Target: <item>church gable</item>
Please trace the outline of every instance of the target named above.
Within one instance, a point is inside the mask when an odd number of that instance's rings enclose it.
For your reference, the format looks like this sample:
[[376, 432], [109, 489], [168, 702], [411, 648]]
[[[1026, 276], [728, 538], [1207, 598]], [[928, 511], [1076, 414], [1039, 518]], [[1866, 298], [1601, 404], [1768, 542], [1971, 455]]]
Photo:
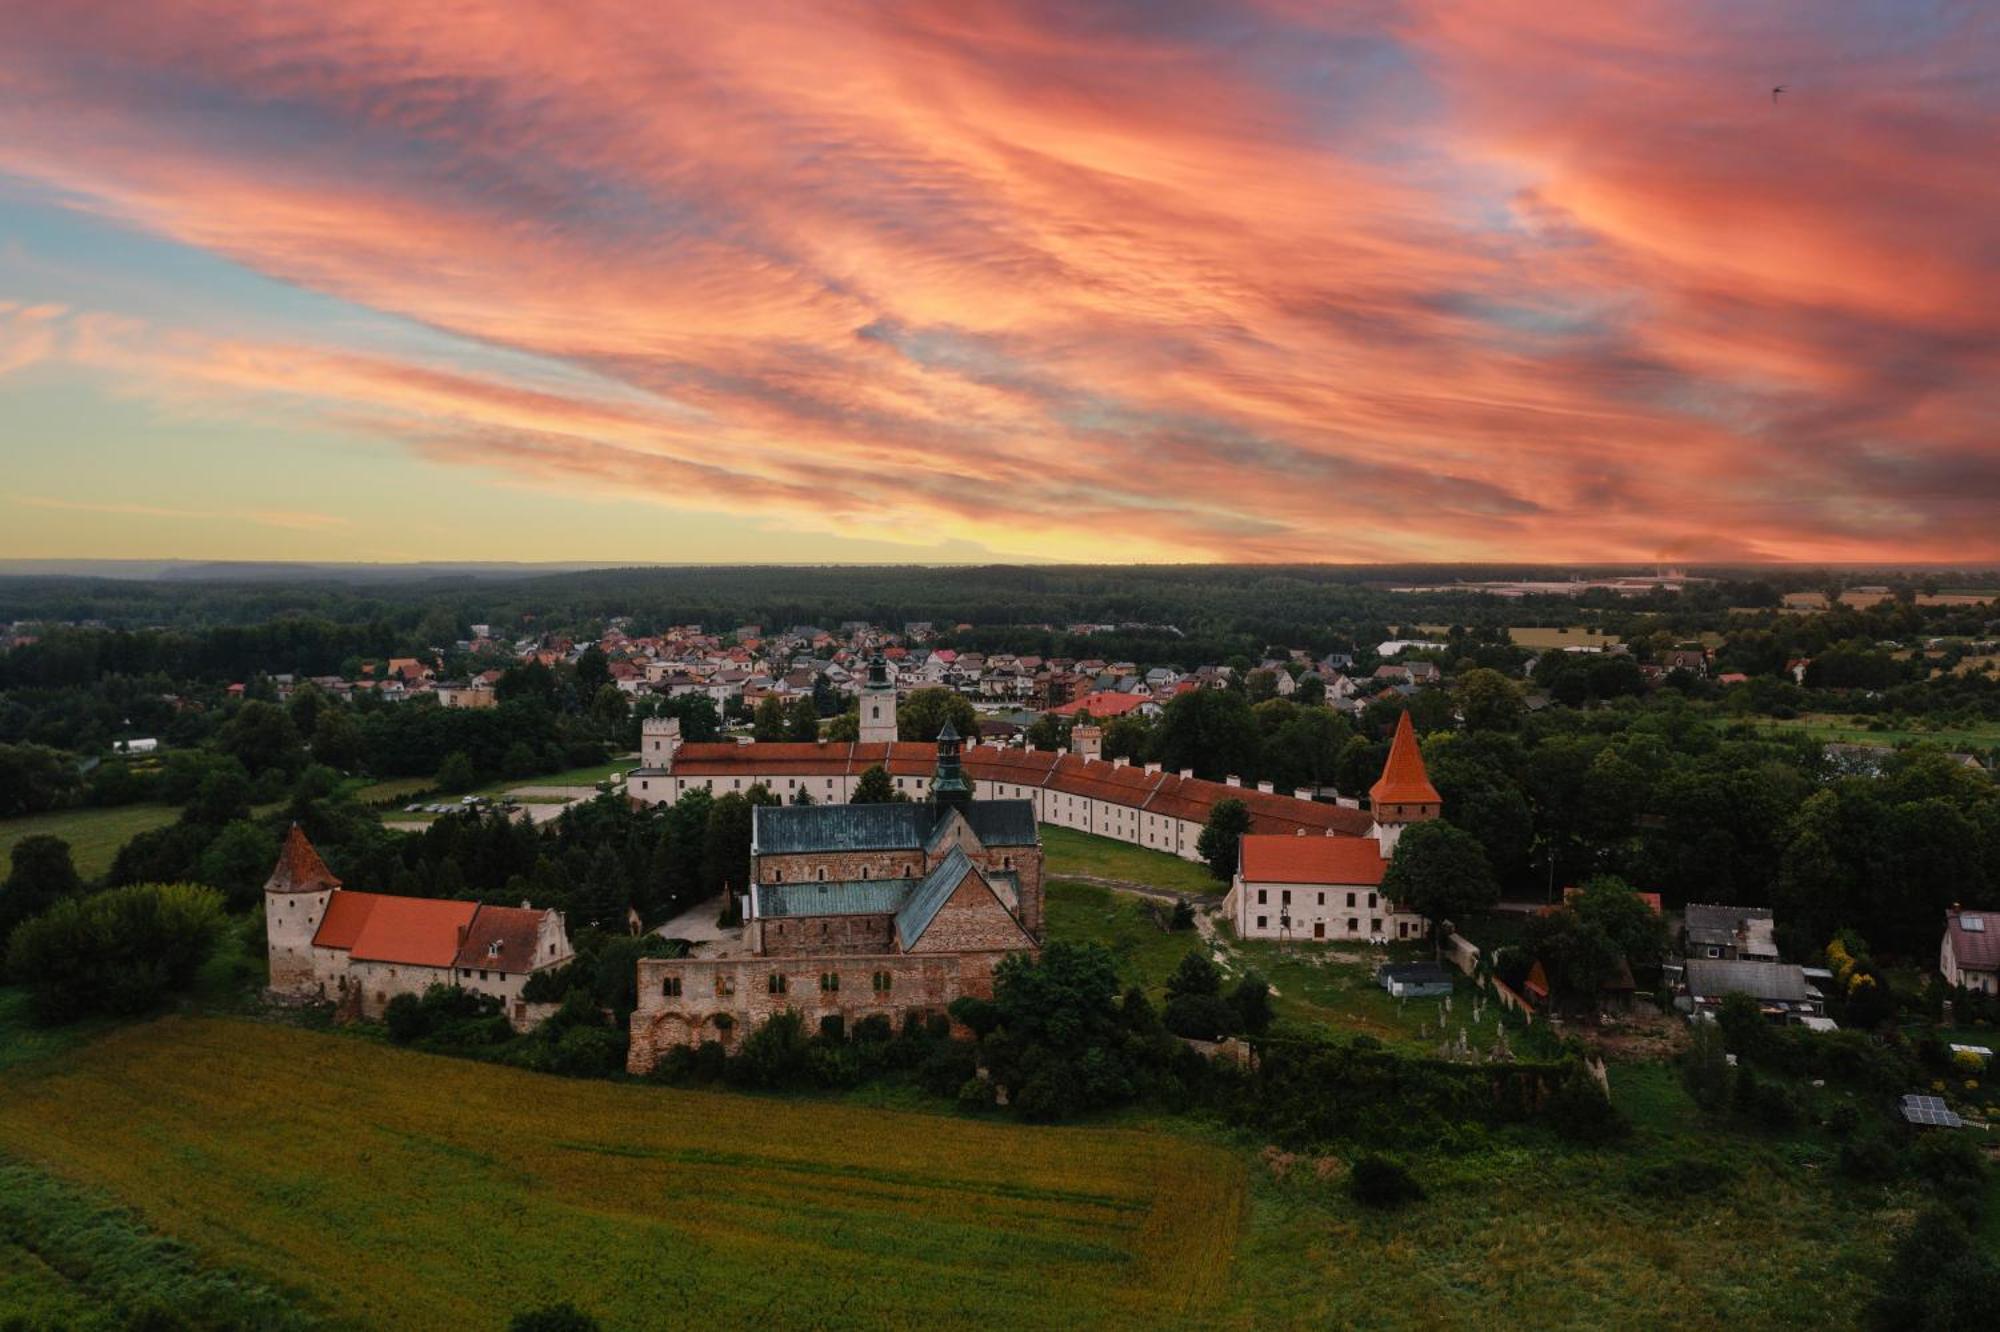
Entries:
[[946, 808], [926, 841], [926, 854], [933, 858], [939, 858], [955, 847], [970, 857], [985, 851], [984, 845], [968, 821], [958, 810]]
[[966, 862], [954, 885], [914, 933], [904, 935], [904, 951], [914, 953], [951, 953], [1034, 948], [1035, 944], [976, 867]]

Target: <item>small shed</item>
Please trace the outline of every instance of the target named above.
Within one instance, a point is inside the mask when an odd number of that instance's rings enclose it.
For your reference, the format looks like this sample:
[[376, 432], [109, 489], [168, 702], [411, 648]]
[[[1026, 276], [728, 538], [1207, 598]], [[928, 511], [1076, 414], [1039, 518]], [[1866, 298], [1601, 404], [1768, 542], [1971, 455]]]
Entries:
[[1377, 972], [1377, 981], [1392, 997], [1401, 998], [1436, 997], [1452, 993], [1454, 987], [1451, 973], [1441, 964], [1434, 962], [1384, 964]]

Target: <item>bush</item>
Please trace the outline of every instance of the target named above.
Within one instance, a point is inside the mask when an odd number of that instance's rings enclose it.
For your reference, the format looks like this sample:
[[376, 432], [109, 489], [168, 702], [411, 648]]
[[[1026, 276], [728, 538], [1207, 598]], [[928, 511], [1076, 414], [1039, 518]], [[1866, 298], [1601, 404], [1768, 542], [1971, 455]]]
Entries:
[[390, 1000], [385, 1010], [384, 1019], [391, 1040], [399, 1044], [409, 1044], [423, 1037], [429, 1031], [429, 1020], [420, 997], [414, 994], [402, 993]]
[[1992, 1327], [1995, 1309], [2000, 1309], [2000, 1265], [1978, 1247], [1961, 1219], [1945, 1207], [1932, 1207], [1921, 1213], [1895, 1247], [1891, 1266], [1869, 1311], [1870, 1325], [1888, 1332], [1909, 1329], [1968, 1329]]
[[1227, 1000], [1215, 993], [1182, 995], [1170, 999], [1165, 1007], [1164, 1021], [1168, 1030], [1179, 1036], [1203, 1040], [1217, 1040], [1229, 1034], [1237, 1021], [1237, 1012]]
[[1855, 1134], [1842, 1144], [1838, 1156], [1838, 1168], [1842, 1174], [1854, 1179], [1870, 1182], [1884, 1182], [1896, 1177], [1902, 1165], [1897, 1146], [1880, 1130]]
[[1544, 1106], [1544, 1113], [1550, 1126], [1560, 1137], [1573, 1142], [1600, 1143], [1621, 1137], [1629, 1127], [1595, 1079], [1579, 1064], [1573, 1063], [1560, 1078]]
[[567, 1300], [518, 1313], [509, 1322], [509, 1332], [599, 1332], [601, 1325], [598, 1320]]
[[1170, 929], [1177, 932], [1192, 930], [1196, 928], [1195, 912], [1191, 903], [1185, 898], [1176, 901], [1170, 920]]
[[1246, 974], [1231, 991], [1228, 1002], [1232, 1010], [1233, 1021], [1232, 1030], [1249, 1035], [1260, 1035], [1268, 1030], [1275, 1017], [1268, 983], [1255, 971]]
[[1352, 1167], [1349, 1180], [1350, 1193], [1356, 1201], [1370, 1208], [1388, 1210], [1422, 1199], [1425, 1195], [1423, 1189], [1403, 1166], [1380, 1156], [1369, 1155], [1357, 1160]]
[[1628, 1176], [1626, 1184], [1628, 1191], [1640, 1197], [1664, 1200], [1680, 1200], [1712, 1196], [1726, 1190], [1735, 1177], [1735, 1172], [1723, 1163], [1698, 1157], [1688, 1157], [1642, 1166]]
[[95, 1011], [126, 1015], [144, 1013], [160, 1004], [169, 994], [187, 989], [221, 937], [225, 922], [220, 893], [193, 884], [135, 884], [80, 898], [67, 898], [16, 928], [9, 943], [7, 974], [29, 989], [33, 1013], [41, 1021], [67, 1021]]

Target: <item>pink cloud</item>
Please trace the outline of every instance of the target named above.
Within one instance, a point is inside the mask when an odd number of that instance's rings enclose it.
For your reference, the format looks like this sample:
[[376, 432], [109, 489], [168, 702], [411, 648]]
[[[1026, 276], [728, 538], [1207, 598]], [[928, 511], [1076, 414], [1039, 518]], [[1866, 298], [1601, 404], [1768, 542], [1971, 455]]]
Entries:
[[[619, 393], [512, 383], [437, 361], [316, 344], [77, 333], [69, 352], [156, 394], [285, 398], [404, 441], [423, 458], [513, 479], [880, 536], [957, 533], [1083, 557], [1302, 559], [1649, 557], [1689, 546], [1810, 559], [2000, 555], [1991, 443], [1999, 337], [1993, 248], [2000, 184], [1982, 162], [2000, 116], [1974, 77], [1996, 40], [1976, 16], [1888, 25], [1860, 7], [1401, 5], [1063, 9], [990, 3], [855, 8], [590, 6], [588, 13], [467, 4], [441, 15], [375, 0], [316, 10], [198, 1], [133, 15], [84, 4], [0, 11], [0, 167], [98, 212], [314, 290], [618, 383]], [[0, 307], [0, 360], [54, 355], [53, 335]]]

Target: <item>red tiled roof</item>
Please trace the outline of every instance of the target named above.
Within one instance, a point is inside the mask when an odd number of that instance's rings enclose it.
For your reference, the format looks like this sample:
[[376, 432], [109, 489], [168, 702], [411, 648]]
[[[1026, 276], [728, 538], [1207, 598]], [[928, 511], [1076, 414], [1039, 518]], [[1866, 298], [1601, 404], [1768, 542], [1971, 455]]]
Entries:
[[385, 895], [365, 892], [341, 890], [331, 895], [327, 909], [313, 940], [314, 946], [350, 950], [374, 907]]
[[340, 887], [341, 881], [330, 872], [298, 824], [294, 823], [289, 829], [272, 875], [266, 885], [266, 892], [314, 892]]
[[1241, 840], [1241, 864], [1243, 880], [1253, 882], [1378, 886], [1388, 865], [1375, 838], [1352, 836], [1245, 835]]
[[843, 742], [762, 742], [743, 746], [730, 741], [684, 744], [673, 758], [674, 775], [710, 776], [745, 775], [773, 772], [801, 775], [845, 775], [849, 769], [851, 744]]
[[1387, 804], [1439, 804], [1442, 800], [1430, 781], [1415, 736], [1407, 709], [1400, 715], [1389, 755], [1381, 777], [1370, 790], [1371, 803], [1377, 807]]
[[351, 959], [450, 968], [460, 950], [459, 928], [469, 925], [478, 909], [477, 903], [435, 899], [383, 896], [375, 902], [348, 952]]
[[1113, 718], [1134, 710], [1151, 701], [1149, 698], [1135, 694], [1112, 691], [1100, 691], [1087, 694], [1072, 702], [1050, 709], [1051, 714], [1062, 716], [1073, 716], [1086, 712], [1096, 719]]
[[[1947, 928], [1955, 959], [1959, 967], [1983, 971], [2000, 970], [2000, 912], [1983, 912], [1975, 910], [1966, 910], [1947, 913]], [[1967, 931], [1962, 924], [1962, 919], [1969, 916], [1983, 923], [1984, 929]]]
[[473, 917], [463, 942], [458, 948], [455, 965], [460, 968], [477, 968], [515, 974], [533, 971], [537, 962], [535, 953], [544, 911], [532, 908], [481, 906]]

